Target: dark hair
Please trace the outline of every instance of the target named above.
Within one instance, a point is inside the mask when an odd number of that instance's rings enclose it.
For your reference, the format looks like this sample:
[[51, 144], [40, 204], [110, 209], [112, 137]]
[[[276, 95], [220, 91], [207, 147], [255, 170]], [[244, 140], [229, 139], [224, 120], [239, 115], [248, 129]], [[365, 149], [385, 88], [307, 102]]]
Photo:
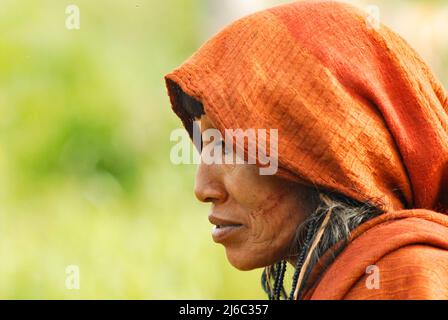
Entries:
[[202, 139], [199, 141], [195, 141], [193, 138], [193, 131], [198, 128], [198, 124], [194, 121], [200, 119], [205, 113], [203, 104], [199, 101], [191, 96], [185, 93], [179, 85], [175, 82], [171, 80], [167, 80], [167, 84], [170, 88], [172, 93], [171, 100], [172, 98], [172, 107], [174, 112], [178, 115], [187, 131], [192, 139], [195, 145], [196, 149], [201, 150], [202, 148]]
[[[288, 296], [283, 285], [283, 281], [286, 269], [286, 261], [282, 261], [265, 268], [262, 274], [261, 280], [263, 289], [268, 295], [269, 299], [274, 300], [283, 298], [293, 300], [299, 276], [301, 272], [306, 256], [310, 253], [310, 259], [299, 287], [297, 298], [302, 298], [306, 290], [312, 288], [318, 281], [324, 272], [337, 256], [346, 246], [350, 237], [351, 231], [363, 223], [379, 215], [384, 212], [381, 205], [375, 205], [372, 200], [363, 203], [342, 195], [334, 193], [327, 193], [320, 191], [316, 193], [316, 199], [311, 199], [317, 203], [316, 208], [297, 229], [296, 236], [292, 244], [290, 256], [287, 258], [295, 257], [296, 261], [295, 270], [292, 281], [292, 288]], [[311, 246], [325, 218], [329, 213], [331, 215], [320, 239], [313, 251], [309, 252]], [[317, 275], [313, 276], [313, 283], [308, 283], [311, 273], [317, 262], [321, 263], [322, 267]], [[319, 261], [323, 257], [325, 253], [329, 254], [324, 261]]]
[[173, 107], [180, 118], [184, 121], [188, 119], [190, 121], [200, 119], [205, 113], [203, 104], [199, 101], [191, 96], [185, 93], [179, 85], [175, 82], [171, 80], [168, 80], [168, 85], [171, 89], [173, 96], [174, 102], [175, 102]]

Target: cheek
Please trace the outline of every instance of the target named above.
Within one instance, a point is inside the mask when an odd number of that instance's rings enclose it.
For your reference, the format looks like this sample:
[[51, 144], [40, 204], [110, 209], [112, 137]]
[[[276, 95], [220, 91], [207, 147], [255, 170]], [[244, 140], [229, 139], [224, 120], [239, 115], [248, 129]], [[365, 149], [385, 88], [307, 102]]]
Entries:
[[244, 270], [249, 270], [270, 265], [290, 255], [291, 243], [295, 236], [298, 225], [303, 221], [297, 208], [293, 206], [288, 206], [284, 204], [279, 204], [278, 206], [271, 208], [271, 210], [264, 209], [250, 213], [250, 225], [245, 235], [244, 240], [235, 246], [228, 246], [226, 251], [230, 262], [239, 269]]
[[255, 210], [251, 211], [249, 214], [252, 231], [253, 241], [256, 241], [275, 244], [278, 246], [285, 245], [281, 242], [288, 241], [293, 235], [298, 225], [302, 222], [303, 218], [295, 201], [296, 197], [285, 190], [286, 191], [268, 195], [263, 204]]
[[272, 176], [260, 176], [257, 167], [253, 165], [225, 165], [223, 166], [225, 173], [225, 183], [227, 191], [235, 201], [237, 203], [247, 211], [261, 214], [270, 210], [270, 209], [275, 203], [280, 201], [283, 196], [283, 192], [272, 182], [276, 179]]
[[239, 208], [240, 213], [244, 216], [245, 220], [257, 235], [261, 233], [278, 232], [280, 227], [294, 223], [298, 223], [299, 207], [297, 192], [295, 188], [274, 176], [263, 176], [259, 175], [258, 168], [253, 165], [224, 165], [226, 189], [233, 201]]

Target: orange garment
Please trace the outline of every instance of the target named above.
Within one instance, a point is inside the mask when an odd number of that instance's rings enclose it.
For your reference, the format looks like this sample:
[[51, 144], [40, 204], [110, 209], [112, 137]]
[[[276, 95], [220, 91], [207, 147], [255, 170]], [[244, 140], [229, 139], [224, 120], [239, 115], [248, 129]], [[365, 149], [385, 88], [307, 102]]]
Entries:
[[[323, 277], [311, 298], [363, 298], [370, 296], [353, 284], [334, 292], [335, 282], [347, 283], [360, 276], [358, 271], [366, 267], [358, 257], [366, 255], [366, 261], [379, 263], [388, 270], [386, 279], [391, 286], [409, 284], [399, 274], [401, 269], [408, 271], [420, 262], [412, 260], [413, 254], [419, 257], [427, 255], [446, 261], [446, 242], [435, 245], [420, 232], [420, 227], [439, 230], [446, 238], [446, 217], [441, 213], [448, 213], [448, 98], [444, 89], [415, 51], [399, 36], [383, 25], [376, 29], [369, 25], [365, 13], [349, 5], [330, 1], [304, 1], [270, 8], [235, 21], [208, 41], [181, 66], [165, 76], [168, 91], [173, 109], [182, 120], [188, 131], [192, 135], [192, 120], [182, 108], [178, 94], [180, 90], [202, 102], [206, 113], [224, 136], [224, 128], [259, 129], [278, 128], [278, 175], [286, 179], [336, 191], [360, 201], [370, 200], [387, 211], [386, 217], [397, 217], [405, 208], [409, 217], [395, 222], [383, 222], [373, 229], [378, 235], [371, 244], [361, 236], [352, 242], [325, 273], [333, 276], [331, 281]], [[393, 247], [388, 238], [395, 235], [386, 228], [391, 228], [400, 234], [404, 228], [410, 232], [415, 228], [416, 232], [406, 247]], [[422, 213], [414, 209], [425, 209], [437, 217], [437, 223], [428, 224], [424, 219], [411, 217]], [[378, 298], [392, 298], [407, 297], [391, 291]], [[437, 268], [442, 283], [446, 284], [447, 275]], [[336, 274], [332, 270], [342, 264], [343, 268]], [[376, 251], [382, 249], [388, 254], [383, 256]], [[423, 267], [432, 269], [426, 261]], [[352, 254], [346, 262], [347, 252]], [[398, 269], [388, 268], [396, 264]], [[419, 297], [419, 293], [408, 297]]]
[[[305, 299], [408, 299], [448, 299], [448, 219], [446, 215], [427, 210], [416, 209], [399, 211], [384, 214], [363, 224], [354, 230], [350, 244], [344, 249], [312, 289], [307, 290]], [[378, 286], [374, 287], [373, 271], [368, 266], [375, 266], [378, 273]], [[319, 265], [312, 271], [318, 274]], [[313, 276], [310, 281], [314, 282]]]

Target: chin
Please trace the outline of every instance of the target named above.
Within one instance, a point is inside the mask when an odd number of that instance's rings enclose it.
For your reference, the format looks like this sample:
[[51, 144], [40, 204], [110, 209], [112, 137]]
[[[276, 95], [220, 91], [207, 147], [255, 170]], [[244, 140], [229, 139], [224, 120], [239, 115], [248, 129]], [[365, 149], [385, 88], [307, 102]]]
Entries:
[[259, 268], [265, 267], [271, 264], [265, 259], [261, 259], [258, 257], [251, 256], [251, 255], [244, 252], [234, 251], [235, 250], [230, 250], [226, 248], [226, 255], [229, 262], [232, 266], [241, 271], [250, 271]]

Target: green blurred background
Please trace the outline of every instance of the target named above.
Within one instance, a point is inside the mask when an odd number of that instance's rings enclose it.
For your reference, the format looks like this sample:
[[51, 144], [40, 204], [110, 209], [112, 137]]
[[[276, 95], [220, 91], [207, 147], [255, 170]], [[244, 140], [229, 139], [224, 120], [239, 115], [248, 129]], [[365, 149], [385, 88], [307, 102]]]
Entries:
[[[207, 217], [208, 205], [198, 203], [193, 194], [195, 165], [172, 165], [169, 159], [170, 132], [182, 125], [171, 111], [162, 76], [179, 65], [200, 46], [202, 42], [232, 20], [255, 10], [290, 1], [170, 0], [161, 1], [89, 0], [64, 1], [58, 0], [0, 0], [0, 299], [77, 298], [146, 299], [222, 299], [265, 298], [259, 283], [260, 270], [241, 272], [228, 265], [223, 247], [212, 242]], [[362, 6], [375, 3], [381, 9], [381, 19], [405, 37], [426, 59], [444, 85], [448, 87], [448, 1], [390, 1], [347, 1]], [[80, 9], [81, 27], [78, 31], [65, 29], [66, 6], [75, 3]], [[78, 265], [80, 269], [80, 290], [68, 290], [65, 285], [67, 265]]]

